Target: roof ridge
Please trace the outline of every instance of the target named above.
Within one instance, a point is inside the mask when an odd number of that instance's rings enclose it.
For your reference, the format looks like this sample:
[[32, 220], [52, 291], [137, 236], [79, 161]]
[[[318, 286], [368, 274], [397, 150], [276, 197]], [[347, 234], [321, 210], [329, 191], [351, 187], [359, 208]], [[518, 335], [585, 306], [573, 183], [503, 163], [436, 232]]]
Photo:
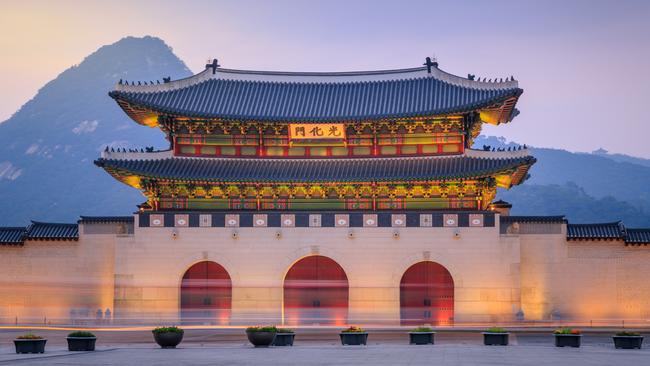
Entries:
[[139, 81], [138, 84], [119, 81], [112, 90], [119, 92], [150, 93], [177, 90], [196, 85], [209, 80], [250, 81], [257, 82], [309, 84], [341, 84], [367, 82], [378, 82], [412, 80], [424, 78], [432, 78], [452, 85], [481, 90], [494, 90], [518, 88], [518, 82], [514, 78], [498, 81], [484, 81], [478, 80], [467, 78], [446, 72], [436, 67], [431, 68], [423, 67], [359, 71], [323, 72], [303, 72], [247, 70], [231, 69], [218, 67], [214, 68], [206, 67], [203, 71], [185, 78], [172, 81], [164, 78], [163, 83], [143, 82]]
[[617, 226], [623, 223], [620, 219], [619, 221], [614, 222], [594, 223], [571, 223], [568, 225], [577, 226], [599, 226], [610, 225], [614, 226], [615, 225]]
[[66, 225], [75, 226], [78, 224], [74, 223], [69, 223], [51, 222], [47, 222], [30, 220], [33, 226], [34, 225]]

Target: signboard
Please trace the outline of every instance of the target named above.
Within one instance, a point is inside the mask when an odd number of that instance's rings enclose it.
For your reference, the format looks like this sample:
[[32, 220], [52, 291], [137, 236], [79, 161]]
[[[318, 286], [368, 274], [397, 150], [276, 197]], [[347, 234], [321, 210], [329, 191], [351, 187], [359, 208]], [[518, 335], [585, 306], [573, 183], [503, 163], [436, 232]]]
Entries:
[[298, 140], [331, 139], [345, 139], [345, 125], [342, 123], [326, 123], [324, 124], [289, 124], [289, 138], [292, 140]]

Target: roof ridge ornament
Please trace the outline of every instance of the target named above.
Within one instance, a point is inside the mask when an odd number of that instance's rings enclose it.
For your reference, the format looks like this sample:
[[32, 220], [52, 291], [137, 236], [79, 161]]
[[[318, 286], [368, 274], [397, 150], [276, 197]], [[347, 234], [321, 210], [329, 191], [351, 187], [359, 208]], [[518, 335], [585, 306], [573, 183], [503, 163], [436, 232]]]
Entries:
[[436, 58], [435, 55], [432, 59], [432, 57], [427, 57], [425, 58], [425, 62], [423, 65], [427, 67], [427, 73], [431, 74], [431, 68], [432, 66], [436, 68], [438, 68], [438, 63]]
[[220, 66], [217, 59], [213, 59], [211, 63], [208, 59], [208, 63], [206, 65], [206, 69], [212, 68], [212, 72], [213, 76], [216, 72], [216, 69]]

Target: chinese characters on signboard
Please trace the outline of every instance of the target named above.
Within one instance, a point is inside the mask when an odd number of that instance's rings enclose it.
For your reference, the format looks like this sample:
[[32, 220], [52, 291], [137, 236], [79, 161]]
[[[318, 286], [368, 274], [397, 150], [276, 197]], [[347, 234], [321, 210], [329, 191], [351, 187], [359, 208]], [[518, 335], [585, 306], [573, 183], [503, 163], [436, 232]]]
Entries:
[[345, 126], [342, 124], [289, 124], [289, 138], [293, 140], [310, 139], [345, 139]]

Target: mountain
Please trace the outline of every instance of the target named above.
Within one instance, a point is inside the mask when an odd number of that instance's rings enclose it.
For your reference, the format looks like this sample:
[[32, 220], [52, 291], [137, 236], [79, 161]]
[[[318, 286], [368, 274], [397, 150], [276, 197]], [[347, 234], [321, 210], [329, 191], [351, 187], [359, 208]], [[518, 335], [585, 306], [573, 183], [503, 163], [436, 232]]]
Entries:
[[596, 198], [587, 194], [584, 189], [572, 182], [568, 182], [562, 185], [556, 184], [541, 185], [533, 184], [524, 184], [507, 191], [500, 191], [498, 197], [513, 204], [511, 215], [565, 215], [573, 223], [590, 223], [623, 221], [629, 227], [650, 227], [650, 213], [627, 202], [619, 200], [611, 196]]
[[[498, 197], [513, 204], [513, 214], [565, 214], [572, 222], [590, 222], [623, 220], [629, 225], [650, 226], [650, 160], [619, 154], [610, 154], [602, 150], [591, 153], [573, 153], [562, 149], [540, 148], [531, 147], [531, 154], [537, 158], [537, 162], [530, 170], [531, 177], [523, 185], [515, 187], [508, 191], [500, 191]], [[506, 141], [503, 137], [481, 136], [475, 140], [475, 148], [481, 148], [485, 145], [493, 147], [512, 147], [520, 144]]]
[[154, 146], [158, 148], [167, 148], [168, 144], [160, 130], [139, 126], [128, 117], [107, 94], [119, 79], [138, 80], [155, 80], [170, 76], [174, 79], [190, 76], [191, 72], [162, 40], [152, 37], [135, 38], [127, 37], [113, 44], [102, 47], [84, 59], [81, 63], [66, 70], [39, 90], [35, 97], [29, 101], [8, 120], [0, 124], [0, 218], [0, 225], [26, 225], [30, 219], [74, 222], [81, 215], [129, 215], [144, 198], [138, 191], [117, 182], [93, 163], [105, 146], [130, 147]]

